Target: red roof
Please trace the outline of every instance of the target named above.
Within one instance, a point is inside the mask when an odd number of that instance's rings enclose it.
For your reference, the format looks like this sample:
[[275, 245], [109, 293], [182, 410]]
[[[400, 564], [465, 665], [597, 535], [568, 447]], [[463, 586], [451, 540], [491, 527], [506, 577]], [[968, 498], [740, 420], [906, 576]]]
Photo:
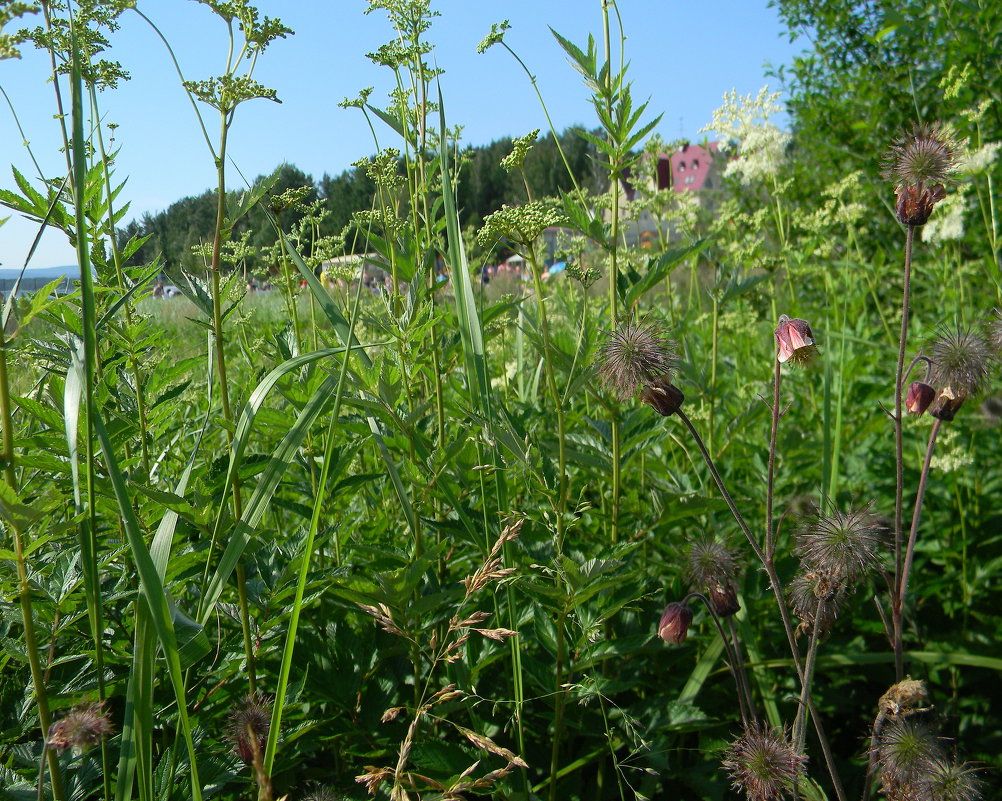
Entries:
[[703, 188], [710, 170], [712, 161], [719, 153], [717, 142], [710, 142], [705, 146], [690, 144], [683, 145], [678, 151], [672, 153], [670, 157], [665, 154], [659, 155], [659, 188], [667, 188], [667, 184], [662, 185], [662, 166], [664, 158], [670, 160], [671, 172], [671, 184], [677, 194], [687, 190], [699, 191]]

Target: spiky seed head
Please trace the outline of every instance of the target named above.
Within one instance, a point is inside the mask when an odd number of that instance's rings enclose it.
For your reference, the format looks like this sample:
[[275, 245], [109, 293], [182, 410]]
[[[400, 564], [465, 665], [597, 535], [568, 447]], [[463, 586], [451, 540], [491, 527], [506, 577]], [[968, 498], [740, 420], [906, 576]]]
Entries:
[[902, 224], [910, 226], [922, 226], [927, 221], [935, 205], [946, 196], [945, 186], [951, 179], [956, 170], [959, 147], [949, 130], [937, 124], [915, 126], [910, 133], [902, 137], [891, 146], [884, 160], [883, 169], [884, 177], [894, 183], [897, 197], [896, 206], [896, 216]]
[[905, 404], [908, 413], [914, 415], [919, 415], [923, 414], [935, 398], [936, 394], [935, 389], [930, 385], [924, 382], [918, 381], [913, 381], [908, 387]]
[[303, 801], [339, 801], [340, 797], [332, 790], [321, 787], [316, 787], [306, 796], [304, 797]]
[[674, 343], [661, 322], [651, 319], [642, 321], [629, 320], [622, 323], [611, 333], [599, 352], [596, 367], [599, 376], [604, 384], [622, 401], [628, 400], [644, 387], [655, 385], [661, 379], [669, 379], [677, 361]]
[[987, 324], [987, 338], [996, 359], [1002, 360], [1002, 309], [995, 309], [992, 316]]
[[245, 698], [230, 712], [227, 737], [235, 752], [247, 766], [254, 764], [255, 749], [262, 757], [266, 747], [270, 729], [272, 702], [260, 692]]
[[796, 549], [805, 572], [814, 574], [834, 585], [852, 585], [879, 564], [880, 554], [885, 544], [885, 529], [877, 520], [868, 507], [843, 512], [834, 508], [827, 514], [819, 516], [799, 531], [796, 537]]
[[817, 627], [819, 637], [827, 637], [836, 622], [848, 595], [848, 587], [843, 583], [833, 583], [830, 577], [808, 572], [802, 572], [795, 577], [789, 586], [787, 592], [794, 614], [801, 621], [796, 632], [798, 636], [811, 633]]
[[706, 593], [718, 616], [725, 617], [735, 614], [740, 610], [736, 590], [732, 581], [736, 571], [737, 561], [733, 551], [725, 544], [711, 537], [697, 540], [691, 543], [687, 550], [684, 568], [685, 576], [691, 591]]
[[673, 602], [666, 607], [660, 619], [658, 632], [661, 639], [667, 643], [676, 644], [681, 644], [685, 641], [693, 616], [691, 609], [684, 604]]
[[908, 798], [917, 794], [941, 761], [945, 759], [941, 742], [927, 725], [909, 716], [890, 720], [885, 726], [876, 747], [876, 761], [879, 768], [883, 792], [890, 797]]
[[771, 728], [764, 724], [750, 724], [744, 731], [727, 749], [722, 766], [729, 774], [735, 790], [743, 793], [751, 801], [779, 801], [792, 796], [795, 783], [804, 775], [806, 756], [795, 749], [785, 732]]
[[941, 390], [948, 387], [954, 396], [966, 398], [979, 394], [987, 385], [992, 354], [990, 343], [977, 329], [958, 327], [951, 329], [942, 329], [929, 345], [928, 355], [932, 365], [932, 383]]
[[797, 366], [810, 366], [818, 357], [820, 352], [817, 346], [812, 329], [807, 321], [782, 314], [779, 318], [775, 334], [777, 345], [777, 360], [781, 363], [787, 362]]
[[940, 801], [978, 801], [982, 796], [980, 787], [981, 783], [977, 777], [977, 769], [967, 763], [962, 763], [952, 760], [941, 759], [935, 761], [924, 784], [924, 789], [929, 793], [926, 797]]
[[51, 725], [48, 731], [47, 745], [59, 752], [70, 748], [74, 754], [80, 754], [99, 744], [102, 739], [113, 733], [114, 728], [103, 702], [82, 704], [73, 708], [62, 718]]
[[713, 537], [703, 537], [690, 543], [686, 551], [684, 570], [686, 580], [693, 591], [702, 591], [716, 583], [722, 583], [733, 579], [737, 565], [737, 560], [733, 550], [726, 544]]

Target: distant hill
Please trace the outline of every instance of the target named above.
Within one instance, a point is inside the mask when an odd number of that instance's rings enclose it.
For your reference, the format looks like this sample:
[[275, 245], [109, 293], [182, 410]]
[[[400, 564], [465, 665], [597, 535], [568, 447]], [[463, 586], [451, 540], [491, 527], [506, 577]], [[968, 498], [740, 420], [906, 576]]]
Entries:
[[[79, 279], [80, 271], [78, 265], [67, 265], [65, 266], [33, 269], [29, 268], [25, 270], [19, 286], [19, 293], [30, 293], [42, 288], [57, 278], [64, 279], [57, 289], [58, 293], [72, 291], [72, 282]], [[13, 268], [0, 268], [0, 292], [6, 293], [12, 290], [21, 271]]]

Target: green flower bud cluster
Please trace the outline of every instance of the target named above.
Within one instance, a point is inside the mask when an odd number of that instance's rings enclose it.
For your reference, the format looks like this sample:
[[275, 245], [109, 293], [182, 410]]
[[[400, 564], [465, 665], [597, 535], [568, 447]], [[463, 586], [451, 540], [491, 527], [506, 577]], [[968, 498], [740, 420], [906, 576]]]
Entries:
[[477, 234], [477, 245], [483, 248], [489, 248], [499, 239], [506, 238], [519, 245], [529, 247], [546, 228], [565, 224], [567, 219], [560, 207], [553, 200], [529, 201], [520, 207], [504, 206], [487, 217], [483, 226]]
[[513, 139], [513, 145], [512, 152], [501, 160], [500, 165], [506, 172], [511, 173], [514, 169], [519, 168], [523, 165], [526, 156], [533, 146], [541, 130], [537, 128], [525, 136]]

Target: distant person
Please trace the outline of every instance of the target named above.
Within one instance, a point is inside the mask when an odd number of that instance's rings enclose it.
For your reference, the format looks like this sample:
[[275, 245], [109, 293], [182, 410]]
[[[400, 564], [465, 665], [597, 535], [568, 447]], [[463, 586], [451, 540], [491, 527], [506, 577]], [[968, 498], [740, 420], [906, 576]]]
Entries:
[[157, 299], [164, 299], [164, 285], [162, 281], [156, 281], [153, 292], [153, 297]]

